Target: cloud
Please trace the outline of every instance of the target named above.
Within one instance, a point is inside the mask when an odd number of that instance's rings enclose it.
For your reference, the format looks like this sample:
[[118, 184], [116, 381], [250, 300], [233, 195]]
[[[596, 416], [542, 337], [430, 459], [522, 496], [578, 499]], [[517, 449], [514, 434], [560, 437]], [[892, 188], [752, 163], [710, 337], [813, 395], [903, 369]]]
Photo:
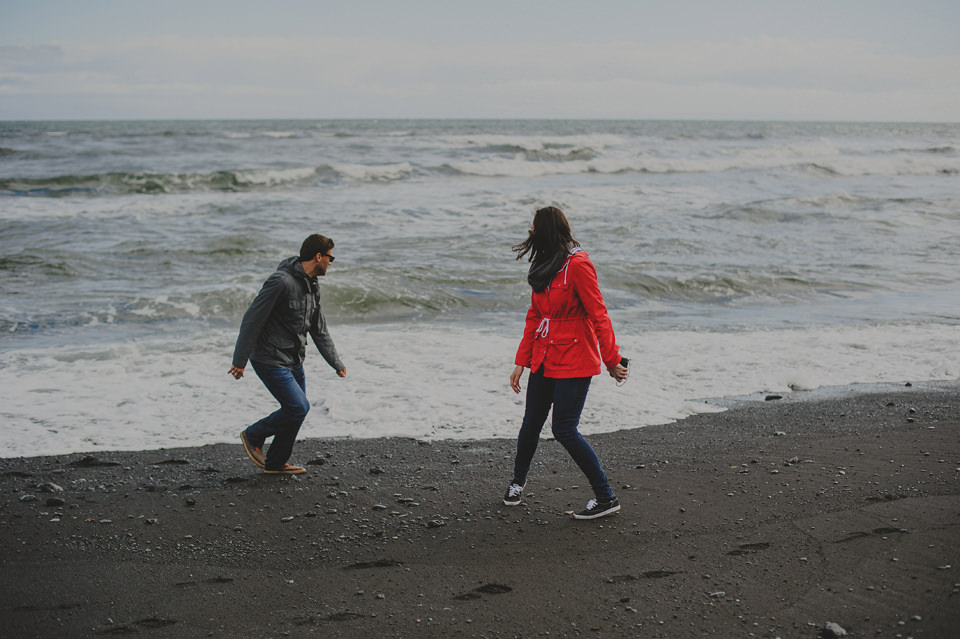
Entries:
[[62, 42], [45, 46], [0, 48], [0, 118], [11, 104], [25, 104], [32, 98], [59, 96], [64, 101], [63, 117], [70, 117], [71, 100], [108, 104], [135, 117], [562, 117], [960, 120], [960, 56], [924, 57], [890, 53], [871, 43], [855, 40], [760, 36], [733, 41], [650, 44], [631, 42], [589, 43], [429, 43], [360, 38], [191, 38], [170, 37], [92, 42]]
[[62, 54], [62, 49], [57, 46], [0, 46], [0, 69], [15, 68], [28, 68], [36, 65], [49, 64], [56, 61]]

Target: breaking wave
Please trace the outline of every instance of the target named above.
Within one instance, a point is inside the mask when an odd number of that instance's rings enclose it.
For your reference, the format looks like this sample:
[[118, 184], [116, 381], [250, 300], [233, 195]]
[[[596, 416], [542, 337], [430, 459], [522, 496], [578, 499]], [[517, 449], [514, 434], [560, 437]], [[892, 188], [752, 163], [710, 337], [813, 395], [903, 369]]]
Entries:
[[175, 173], [117, 172], [86, 175], [67, 175], [45, 178], [18, 178], [0, 179], [0, 195], [46, 197], [86, 195], [162, 194], [217, 191], [224, 192], [244, 191], [314, 185], [318, 183], [345, 180], [368, 182], [383, 182], [402, 179], [413, 173], [409, 162], [382, 165], [332, 164], [302, 168], [217, 171], [206, 173]]

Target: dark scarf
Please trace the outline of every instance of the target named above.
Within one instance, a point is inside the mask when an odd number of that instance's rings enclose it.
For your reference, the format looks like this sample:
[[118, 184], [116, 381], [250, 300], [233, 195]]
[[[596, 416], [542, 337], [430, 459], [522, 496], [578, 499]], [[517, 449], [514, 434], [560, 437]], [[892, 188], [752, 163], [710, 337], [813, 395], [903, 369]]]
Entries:
[[563, 266], [570, 255], [569, 251], [561, 251], [551, 256], [535, 260], [530, 266], [527, 279], [534, 292], [539, 293], [544, 291], [557, 273]]

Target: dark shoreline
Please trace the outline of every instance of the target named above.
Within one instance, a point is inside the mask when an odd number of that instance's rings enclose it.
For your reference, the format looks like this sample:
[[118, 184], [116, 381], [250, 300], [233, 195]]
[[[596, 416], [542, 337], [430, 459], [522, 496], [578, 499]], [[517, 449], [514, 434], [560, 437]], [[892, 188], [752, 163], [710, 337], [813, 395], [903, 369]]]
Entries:
[[307, 476], [265, 477], [247, 459], [238, 443], [189, 448], [0, 459], [0, 543], [3, 573], [0, 596], [4, 635], [23, 637], [150, 636], [530, 637], [621, 636], [668, 637], [819, 637], [826, 622], [835, 622], [853, 636], [954, 637], [960, 619], [960, 385], [939, 384], [856, 392], [831, 398], [737, 403], [727, 412], [697, 415], [673, 424], [590, 436], [624, 508], [619, 514], [592, 522], [575, 522], [566, 512], [582, 508], [590, 494], [583, 478], [556, 441], [543, 441], [532, 469], [524, 505], [508, 509], [499, 502], [512, 464], [512, 440], [302, 440], [292, 461], [307, 464]]

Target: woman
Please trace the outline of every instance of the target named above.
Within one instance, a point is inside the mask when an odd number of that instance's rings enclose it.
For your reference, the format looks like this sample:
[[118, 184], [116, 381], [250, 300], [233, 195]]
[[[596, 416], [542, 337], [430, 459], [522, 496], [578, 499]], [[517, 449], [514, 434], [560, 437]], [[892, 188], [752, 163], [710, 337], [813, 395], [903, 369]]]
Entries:
[[506, 506], [519, 505], [529, 469], [548, 413], [553, 407], [552, 430], [554, 436], [566, 449], [588, 479], [595, 494], [583, 511], [573, 516], [578, 519], [593, 519], [617, 512], [620, 507], [594, 451], [577, 429], [592, 376], [601, 373], [601, 362], [616, 381], [626, 380], [629, 372], [620, 357], [611, 323], [598, 286], [596, 272], [587, 254], [573, 238], [569, 224], [563, 212], [554, 206], [537, 209], [527, 240], [513, 247], [518, 260], [529, 254], [528, 282], [532, 288], [531, 306], [527, 314], [524, 333], [515, 358], [515, 368], [510, 377], [511, 388], [517, 393], [521, 392], [520, 379], [525, 367], [530, 369], [525, 412], [518, 438], [513, 479], [503, 499]]

